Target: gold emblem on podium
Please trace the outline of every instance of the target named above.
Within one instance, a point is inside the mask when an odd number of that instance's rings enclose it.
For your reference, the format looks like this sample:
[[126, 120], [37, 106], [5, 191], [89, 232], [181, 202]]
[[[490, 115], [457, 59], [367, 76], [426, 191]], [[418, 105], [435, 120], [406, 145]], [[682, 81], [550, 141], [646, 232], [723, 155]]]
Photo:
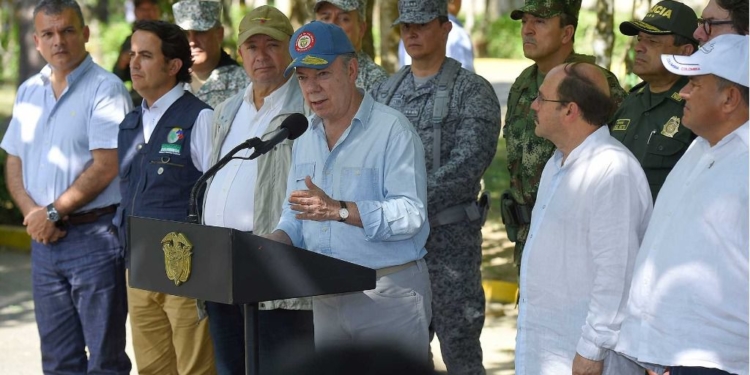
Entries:
[[183, 233], [169, 232], [161, 241], [162, 247], [164, 252], [165, 266], [167, 277], [171, 280], [178, 286], [188, 280], [191, 272], [191, 267], [192, 245]]

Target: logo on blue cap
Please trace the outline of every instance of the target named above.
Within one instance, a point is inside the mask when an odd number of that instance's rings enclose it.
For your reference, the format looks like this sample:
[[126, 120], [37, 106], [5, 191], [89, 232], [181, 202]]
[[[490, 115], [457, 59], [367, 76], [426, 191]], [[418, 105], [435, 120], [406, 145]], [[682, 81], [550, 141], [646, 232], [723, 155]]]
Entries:
[[284, 75], [288, 76], [294, 68], [303, 67], [317, 69], [325, 69], [340, 55], [354, 53], [354, 49], [350, 41], [344, 31], [337, 25], [314, 21], [305, 25], [298, 29], [292, 37], [293, 43], [290, 44], [290, 54], [293, 60], [286, 70]]

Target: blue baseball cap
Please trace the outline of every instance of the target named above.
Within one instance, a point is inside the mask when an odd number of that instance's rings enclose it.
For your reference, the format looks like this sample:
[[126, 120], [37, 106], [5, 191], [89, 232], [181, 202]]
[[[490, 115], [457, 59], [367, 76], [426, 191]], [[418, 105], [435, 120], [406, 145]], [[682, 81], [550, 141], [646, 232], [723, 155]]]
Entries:
[[354, 53], [354, 48], [346, 34], [340, 27], [335, 25], [317, 21], [313, 21], [298, 29], [292, 36], [289, 51], [292, 58], [292, 62], [287, 68], [285, 72], [285, 76], [289, 76], [294, 68], [301, 67], [316, 69], [325, 69], [340, 55]]

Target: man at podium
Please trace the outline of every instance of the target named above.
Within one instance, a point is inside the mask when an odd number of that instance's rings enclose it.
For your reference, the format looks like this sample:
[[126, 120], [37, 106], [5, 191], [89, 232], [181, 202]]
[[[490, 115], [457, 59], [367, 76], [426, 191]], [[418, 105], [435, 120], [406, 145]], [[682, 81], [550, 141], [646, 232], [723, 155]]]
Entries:
[[293, 59], [285, 75], [296, 69], [297, 79], [306, 102], [314, 113], [308, 131], [295, 141], [287, 187], [287, 197], [278, 226], [268, 238], [377, 270], [376, 288], [368, 291], [313, 297], [314, 331], [316, 350], [337, 346], [386, 344], [405, 351], [416, 361], [427, 363], [429, 346], [428, 325], [431, 319], [431, 292], [428, 272], [423, 258], [426, 253], [424, 246], [429, 233], [426, 211], [426, 175], [423, 145], [409, 122], [400, 112], [375, 102], [373, 97], [356, 88], [358, 65], [355, 51], [343, 30], [335, 25], [314, 21], [300, 28], [291, 38], [290, 53]]

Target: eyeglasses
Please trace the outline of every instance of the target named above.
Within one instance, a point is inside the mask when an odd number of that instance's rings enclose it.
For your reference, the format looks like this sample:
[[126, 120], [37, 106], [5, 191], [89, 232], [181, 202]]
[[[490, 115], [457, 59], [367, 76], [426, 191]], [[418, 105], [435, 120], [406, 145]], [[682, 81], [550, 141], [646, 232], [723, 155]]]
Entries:
[[537, 95], [534, 99], [533, 101], [552, 102], [564, 104], [566, 104], [570, 103], [569, 101], [557, 100], [552, 100], [543, 98], [541, 95]]
[[719, 21], [711, 19], [707, 19], [699, 18], [697, 20], [698, 25], [703, 27], [703, 29], [707, 36], [710, 36], [712, 31], [712, 26], [731, 24], [734, 22], [730, 20], [725, 20]]

